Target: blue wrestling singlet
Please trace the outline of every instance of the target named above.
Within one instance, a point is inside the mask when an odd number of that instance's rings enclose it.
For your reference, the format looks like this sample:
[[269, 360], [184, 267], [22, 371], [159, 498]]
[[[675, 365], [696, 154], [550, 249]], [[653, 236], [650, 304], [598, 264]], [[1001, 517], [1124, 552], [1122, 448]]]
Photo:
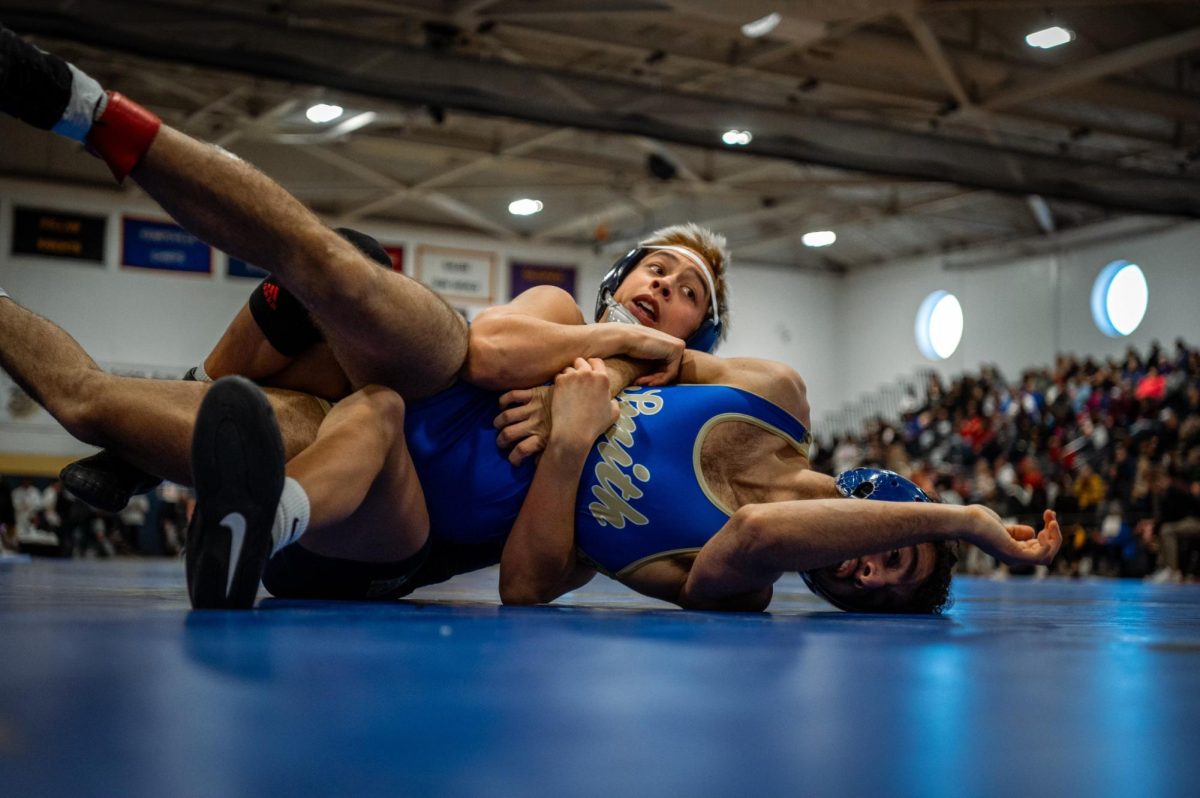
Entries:
[[498, 399], [503, 394], [461, 382], [429, 398], [411, 403], [406, 410], [405, 430], [409, 449], [424, 493], [430, 517], [432, 536], [458, 544], [480, 544], [503, 539], [509, 532], [532, 481], [535, 467], [532, 457], [516, 468], [507, 461], [507, 453], [496, 446], [498, 431], [492, 425], [500, 410]]
[[707, 432], [722, 421], [743, 421], [778, 435], [807, 457], [810, 436], [803, 425], [780, 407], [756, 395], [734, 387], [715, 385], [685, 385], [656, 389], [627, 389], [621, 396], [621, 418], [594, 447], [584, 467], [576, 503], [576, 545], [582, 557], [610, 576], [618, 577], [647, 562], [680, 553], [698, 551], [727, 521], [731, 512], [720, 505], [705, 485], [700, 466], [700, 451]]
[[[621, 419], [593, 448], [582, 473], [576, 507], [577, 546], [586, 559], [612, 576], [639, 564], [678, 552], [698, 550], [728, 519], [728, 512], [717, 505], [706, 490], [699, 469], [700, 448], [706, 431], [721, 421], [736, 420], [758, 425], [788, 441], [806, 455], [810, 435], [801, 423], [775, 404], [743, 390], [727, 386], [684, 385], [653, 389], [630, 388], [621, 395]], [[452, 545], [451, 560], [471, 551], [471, 562], [453, 563], [439, 579], [499, 562], [499, 553], [531, 484], [535, 469], [532, 459], [514, 468], [497, 445], [493, 420], [499, 411], [499, 393], [460, 383], [432, 397], [410, 404], [405, 415], [408, 444], [426, 499], [435, 546]]]

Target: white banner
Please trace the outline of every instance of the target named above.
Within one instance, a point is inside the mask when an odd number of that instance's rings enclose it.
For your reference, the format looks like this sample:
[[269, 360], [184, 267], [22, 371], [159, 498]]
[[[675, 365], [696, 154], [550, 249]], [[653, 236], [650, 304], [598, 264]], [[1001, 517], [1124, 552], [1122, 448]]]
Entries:
[[449, 300], [461, 300], [489, 305], [494, 303], [494, 291], [496, 260], [495, 253], [482, 251], [455, 249], [423, 245], [417, 248], [416, 266], [418, 279]]

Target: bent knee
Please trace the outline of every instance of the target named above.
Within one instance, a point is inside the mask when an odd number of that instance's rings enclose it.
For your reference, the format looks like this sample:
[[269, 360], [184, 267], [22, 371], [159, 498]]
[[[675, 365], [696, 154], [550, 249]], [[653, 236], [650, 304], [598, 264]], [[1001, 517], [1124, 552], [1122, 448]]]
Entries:
[[354, 415], [356, 425], [373, 429], [382, 437], [393, 438], [402, 433], [405, 419], [405, 403], [400, 394], [389, 388], [377, 385], [368, 385], [336, 405], [339, 410], [344, 409]]

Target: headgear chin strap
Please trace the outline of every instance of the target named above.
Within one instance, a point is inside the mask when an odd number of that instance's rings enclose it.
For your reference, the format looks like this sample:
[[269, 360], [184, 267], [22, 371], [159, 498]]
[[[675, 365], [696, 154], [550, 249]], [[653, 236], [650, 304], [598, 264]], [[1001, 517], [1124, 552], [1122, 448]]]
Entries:
[[721, 325], [714, 279], [708, 266], [698, 254], [686, 247], [671, 245], [644, 245], [632, 250], [616, 262], [602, 280], [597, 296], [595, 321], [611, 321], [638, 323], [630, 312], [611, 298], [619, 286], [633, 268], [653, 250], [666, 250], [681, 255], [697, 265], [704, 276], [709, 292], [711, 308], [699, 327], [686, 340], [687, 348], [711, 353], [715, 349], [720, 337]]

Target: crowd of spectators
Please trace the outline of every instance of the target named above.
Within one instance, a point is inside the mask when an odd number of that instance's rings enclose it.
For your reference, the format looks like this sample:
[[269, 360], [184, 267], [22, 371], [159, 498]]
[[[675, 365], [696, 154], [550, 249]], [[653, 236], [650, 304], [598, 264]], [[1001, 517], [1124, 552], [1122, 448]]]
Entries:
[[[1064, 532], [1064, 545], [1051, 570], [1058, 574], [1143, 577], [1156, 581], [1196, 580], [1200, 573], [1200, 352], [1178, 339], [1170, 350], [1155, 342], [1144, 355], [1131, 347], [1122, 360], [1058, 356], [1053, 367], [1029, 368], [1011, 383], [994, 367], [984, 367], [979, 374], [965, 374], [947, 384], [931, 375], [922, 397], [916, 389], [908, 394], [899, 419], [874, 419], [859, 433], [820, 441], [815, 467], [832, 474], [858, 466], [883, 467], [903, 474], [945, 502], [986, 504], [1002, 516], [1039, 528], [1043, 508], [1056, 509]], [[968, 547], [958, 566], [969, 573], [1008, 574], [978, 550]]]
[[64, 490], [58, 480], [19, 478], [15, 485], [7, 478], [0, 478], [0, 552], [16, 552], [59, 557], [110, 557], [118, 555], [178, 555], [182, 549], [191, 498], [191, 491], [166, 481], [150, 494], [134, 496], [123, 510], [116, 514], [97, 511]]

